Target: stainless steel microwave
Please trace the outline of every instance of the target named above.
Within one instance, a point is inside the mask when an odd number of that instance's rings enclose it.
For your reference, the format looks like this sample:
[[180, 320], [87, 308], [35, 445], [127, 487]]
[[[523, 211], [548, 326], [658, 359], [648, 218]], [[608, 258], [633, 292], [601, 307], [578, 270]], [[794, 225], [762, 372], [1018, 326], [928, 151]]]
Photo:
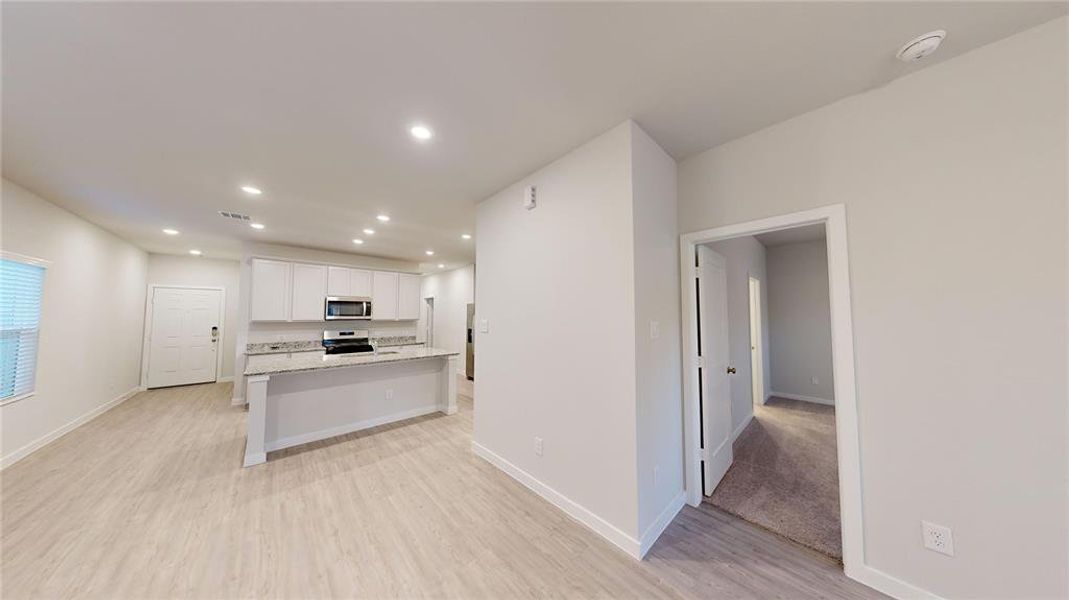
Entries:
[[371, 298], [367, 297], [333, 296], [328, 296], [325, 300], [325, 306], [324, 319], [328, 321], [337, 320], [370, 320], [372, 317], [372, 303]]

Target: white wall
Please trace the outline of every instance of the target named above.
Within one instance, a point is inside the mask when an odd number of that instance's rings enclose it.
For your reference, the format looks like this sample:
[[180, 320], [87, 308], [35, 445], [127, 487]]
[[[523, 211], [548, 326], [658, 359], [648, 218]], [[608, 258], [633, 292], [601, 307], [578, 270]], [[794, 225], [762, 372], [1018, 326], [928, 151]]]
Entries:
[[[477, 319], [489, 321], [489, 333], [477, 333], [475, 449], [594, 529], [636, 556], [659, 530], [651, 526], [682, 490], [678, 277], [673, 266], [678, 242], [675, 214], [674, 162], [631, 122], [626, 122], [479, 204], [477, 211]], [[530, 212], [522, 208], [523, 188], [531, 183], [538, 187], [538, 207]], [[649, 321], [661, 323], [661, 337], [650, 340]], [[544, 439], [543, 456], [534, 453], [534, 438]]]
[[[434, 296], [433, 335], [433, 347], [459, 352], [458, 361], [458, 369], [461, 374], [466, 373], [467, 305], [474, 302], [475, 264], [459, 268], [424, 276], [421, 285], [422, 298]], [[422, 318], [417, 329], [417, 337], [419, 341], [425, 341], [425, 327], [426, 309], [424, 301], [421, 311]]]
[[102, 229], [66, 211], [5, 179], [2, 183], [1, 229], [3, 250], [50, 261], [44, 282], [35, 395], [0, 408], [2, 427], [2, 463], [4, 467], [109, 406], [114, 401], [139, 387], [147, 253]]
[[[1067, 590], [1066, 297], [1067, 261], [1067, 20], [1063, 18], [927, 68], [867, 93], [852, 97], [695, 156], [679, 165], [680, 219], [688, 232], [836, 203], [846, 205], [856, 357], [866, 562], [875, 569], [945, 597], [1067, 597]], [[956, 556], [951, 558], [922, 549], [921, 519], [953, 527]]]
[[[769, 247], [766, 254], [768, 282], [765, 286], [768, 310], [769, 353], [771, 361], [771, 392], [820, 399], [834, 404], [829, 284], [826, 240], [818, 240]], [[812, 377], [817, 377], [817, 384], [812, 383]]]
[[770, 373], [770, 357], [769, 278], [766, 272], [766, 248], [752, 236], [714, 242], [708, 246], [726, 259], [727, 306], [729, 337], [729, 355], [730, 365], [736, 367], [736, 374], [729, 376], [731, 395], [732, 431], [736, 431], [752, 417], [754, 402], [764, 402], [763, 398], [753, 399], [750, 338], [749, 276], [759, 279], [762, 285], [762, 303], [764, 382], [766, 394], [773, 389]]
[[[480, 203], [476, 214], [478, 279], [476, 283], [477, 320], [489, 320], [490, 333], [476, 333], [477, 363], [474, 442], [630, 537], [637, 537], [634, 289], [630, 127], [626, 122]], [[523, 188], [530, 183], [538, 187], [538, 207], [530, 211], [522, 208]], [[543, 456], [534, 455], [534, 437], [544, 438]]]
[[[676, 162], [636, 124], [631, 123], [634, 267], [635, 381], [637, 407], [638, 531], [644, 543], [649, 544], [657, 533], [648, 529], [659, 526], [658, 517], [678, 506], [683, 494], [681, 356], [680, 284], [678, 269], [667, 266], [679, 264], [679, 246], [676, 198]], [[653, 337], [652, 327], [659, 329], [657, 337]]]
[[238, 327], [239, 284], [240, 278], [239, 262], [235, 260], [221, 260], [199, 257], [158, 254], [152, 253], [148, 257], [147, 282], [153, 284], [204, 287], [222, 287], [225, 291], [225, 305], [223, 329], [218, 351], [222, 353], [222, 363], [219, 378], [233, 378], [236, 341]]

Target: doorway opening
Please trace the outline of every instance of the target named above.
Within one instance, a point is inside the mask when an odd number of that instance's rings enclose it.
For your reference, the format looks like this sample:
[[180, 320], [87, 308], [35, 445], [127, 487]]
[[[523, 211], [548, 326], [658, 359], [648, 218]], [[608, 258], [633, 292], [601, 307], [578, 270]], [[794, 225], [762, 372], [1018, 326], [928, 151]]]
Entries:
[[424, 298], [423, 323], [423, 337], [426, 347], [430, 348], [434, 346], [434, 296], [429, 296]]
[[[857, 421], [844, 208], [840, 205], [683, 235], [681, 241], [683, 280], [685, 351], [696, 359], [687, 361], [684, 386], [687, 502], [696, 507], [702, 500], [841, 560], [847, 570], [863, 564]], [[823, 272], [803, 272], [790, 259], [782, 262], [796, 281], [782, 275], [783, 268], [771, 268], [766, 253], [792, 257], [802, 254], [802, 244], [816, 250]], [[797, 283], [815, 297], [823, 290], [823, 318], [796, 312], [812, 299], [801, 297]], [[818, 321], [824, 326], [823, 336], [802, 332]], [[792, 369], [806, 374], [804, 387], [787, 387], [798, 378]], [[826, 358], [818, 373], [808, 354]], [[803, 342], [802, 354], [797, 352], [795, 336]]]

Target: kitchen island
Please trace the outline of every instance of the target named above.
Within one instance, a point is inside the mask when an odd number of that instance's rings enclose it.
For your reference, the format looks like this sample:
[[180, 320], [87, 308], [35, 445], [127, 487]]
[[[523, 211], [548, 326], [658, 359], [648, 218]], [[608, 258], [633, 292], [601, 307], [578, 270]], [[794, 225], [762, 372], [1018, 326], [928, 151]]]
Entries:
[[449, 415], [456, 413], [456, 378], [458, 353], [434, 348], [381, 349], [378, 353], [326, 354], [321, 350], [252, 355], [247, 356], [244, 373], [248, 406], [247, 437], [244, 467], [266, 462], [268, 452], [341, 435], [384, 424], [437, 412]]

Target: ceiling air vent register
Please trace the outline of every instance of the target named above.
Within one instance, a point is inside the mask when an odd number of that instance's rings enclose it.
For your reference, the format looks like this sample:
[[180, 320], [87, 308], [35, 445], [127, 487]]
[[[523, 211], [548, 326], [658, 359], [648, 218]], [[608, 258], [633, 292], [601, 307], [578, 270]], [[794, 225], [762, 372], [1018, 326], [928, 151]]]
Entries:
[[225, 211], [218, 211], [219, 215], [225, 218], [232, 219], [245, 223], [251, 221], [251, 218], [247, 215], [235, 212]]

